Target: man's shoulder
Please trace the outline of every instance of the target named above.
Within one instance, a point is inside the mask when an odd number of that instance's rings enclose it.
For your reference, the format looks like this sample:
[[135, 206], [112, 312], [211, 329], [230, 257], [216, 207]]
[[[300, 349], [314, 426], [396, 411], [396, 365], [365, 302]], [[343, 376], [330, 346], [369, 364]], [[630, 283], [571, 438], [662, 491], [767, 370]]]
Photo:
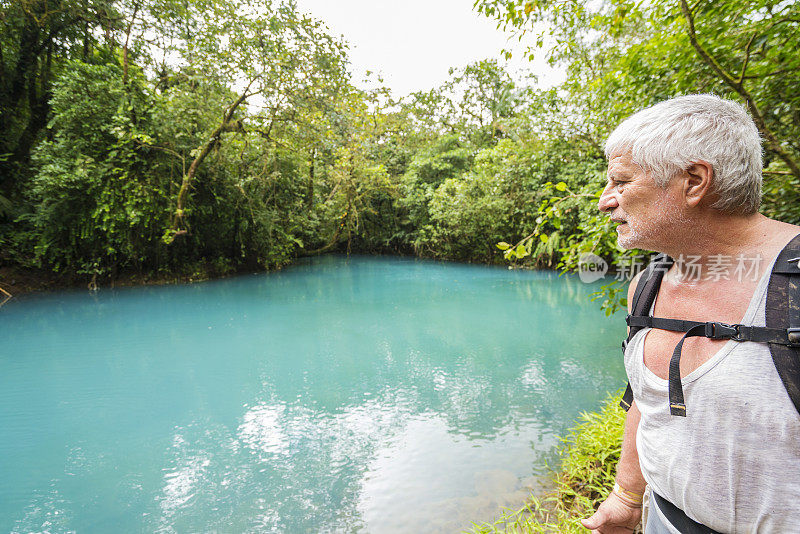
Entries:
[[762, 240], [757, 246], [763, 259], [767, 260], [769, 265], [780, 253], [796, 236], [800, 234], [800, 226], [783, 222], [772, 219], [768, 219], [769, 222]]
[[799, 234], [800, 234], [800, 226], [794, 224], [788, 223], [774, 219], [767, 218], [768, 224], [771, 231], [780, 236], [790, 238]]

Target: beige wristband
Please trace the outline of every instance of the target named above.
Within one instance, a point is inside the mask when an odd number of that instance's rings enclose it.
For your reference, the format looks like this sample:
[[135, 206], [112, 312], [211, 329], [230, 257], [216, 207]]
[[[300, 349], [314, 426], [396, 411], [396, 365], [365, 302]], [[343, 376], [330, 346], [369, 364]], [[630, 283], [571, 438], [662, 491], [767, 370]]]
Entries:
[[641, 507], [643, 502], [643, 495], [625, 489], [615, 482], [613, 490], [622, 501], [626, 504], [632, 507]]

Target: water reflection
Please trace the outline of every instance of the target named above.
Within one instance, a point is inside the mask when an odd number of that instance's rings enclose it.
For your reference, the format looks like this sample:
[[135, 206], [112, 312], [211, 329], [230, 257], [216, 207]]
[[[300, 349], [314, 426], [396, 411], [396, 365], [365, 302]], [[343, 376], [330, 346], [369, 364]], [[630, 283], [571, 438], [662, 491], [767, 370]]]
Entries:
[[60, 494], [57, 488], [57, 480], [53, 480], [50, 486], [34, 492], [30, 501], [21, 512], [21, 518], [17, 520], [13, 528], [13, 532], [27, 532], [31, 531], [44, 532], [63, 532], [69, 530], [72, 522], [72, 513], [73, 505]]
[[274, 454], [287, 454], [289, 450], [289, 439], [280, 425], [285, 408], [279, 405], [273, 406], [261, 404], [250, 409], [243, 415], [243, 422], [238, 429], [238, 436], [241, 441], [259, 455], [262, 460], [271, 458]]
[[[177, 510], [187, 505], [197, 491], [197, 486], [203, 479], [204, 472], [211, 463], [209, 459], [201, 456], [191, 456], [180, 459], [177, 468], [167, 471], [164, 475], [164, 485], [160, 505], [163, 516], [168, 519], [173, 516]], [[181, 436], [176, 436], [175, 443], [175, 449], [182, 449], [183, 440]]]
[[[517, 473], [524, 472], [529, 456], [528, 441], [541, 438], [541, 429], [531, 428], [522, 433], [504, 432], [508, 437], [477, 442], [450, 432], [447, 423], [439, 414], [409, 418], [398, 435], [384, 443], [369, 463], [361, 483], [359, 507], [369, 532], [456, 532], [468, 526], [471, 520], [482, 517], [489, 518], [498, 512], [500, 506], [521, 503], [532, 486], [539, 487], [538, 479], [531, 477], [521, 480]], [[493, 469], [495, 463], [486, 460], [498, 452], [520, 460], [514, 465], [507, 465], [510, 469]]]

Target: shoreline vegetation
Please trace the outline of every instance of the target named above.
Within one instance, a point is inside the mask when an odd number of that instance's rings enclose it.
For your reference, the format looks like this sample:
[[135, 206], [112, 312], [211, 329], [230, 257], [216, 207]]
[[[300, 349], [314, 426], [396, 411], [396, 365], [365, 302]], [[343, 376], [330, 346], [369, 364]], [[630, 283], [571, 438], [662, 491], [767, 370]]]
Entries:
[[[121, 287], [150, 286], [193, 283], [221, 279], [239, 275], [269, 273], [293, 266], [297, 261], [314, 256], [299, 256], [285, 263], [267, 268], [258, 266], [242, 266], [236, 269], [228, 269], [218, 270], [216, 266], [211, 264], [196, 264], [192, 270], [171, 273], [165, 272], [141, 272], [119, 273], [114, 277], [107, 275], [99, 277], [82, 274], [74, 274], [58, 273], [40, 268], [14, 265], [0, 266], [0, 295], [11, 298], [31, 293], [75, 289], [99, 290]], [[418, 256], [411, 254], [371, 254], [371, 256], [408, 257], [425, 260], [461, 262], [459, 260]], [[498, 267], [504, 264], [485, 262], [465, 262], [472, 264]], [[332, 250], [330, 254], [346, 254], [346, 251]]]
[[[82, 0], [6, 2], [0, 11], [7, 28], [0, 36], [0, 284], [12, 296], [29, 289], [186, 281], [279, 268], [299, 257], [333, 252], [410, 255], [443, 260], [576, 270], [582, 253], [591, 252], [616, 267], [633, 270], [638, 252], [619, 249], [613, 224], [595, 208], [606, 181], [603, 141], [622, 119], [644, 107], [678, 94], [708, 92], [735, 99], [752, 112], [765, 143], [763, 214], [788, 223], [800, 223], [800, 56], [784, 50], [800, 28], [798, 3], [699, 0], [691, 6], [665, 0], [636, 4], [620, 0], [604, 0], [590, 6], [521, 0], [477, 0], [473, 8], [531, 45], [528, 56], [543, 55], [564, 71], [564, 82], [545, 89], [532, 73], [512, 72], [503, 58], [489, 58], [451, 69], [446, 80], [432, 89], [397, 96], [375, 75], [357, 83], [351, 70], [348, 43], [292, 2], [276, 0], [217, 0], [213, 9], [200, 0], [101, 0], [88, 4]], [[609, 314], [624, 304], [623, 283], [611, 282], [596, 295]], [[541, 27], [549, 28], [549, 39], [534, 37]]]
[[470, 534], [567, 534], [588, 532], [580, 523], [580, 519], [589, 516], [607, 496], [613, 487], [616, 466], [620, 456], [625, 416], [625, 412], [618, 406], [623, 392], [618, 391], [610, 395], [597, 411], [581, 413], [574, 425], [563, 438], [558, 450], [559, 464], [551, 474], [553, 490], [543, 495], [532, 495], [525, 505], [515, 510], [506, 510], [492, 523], [475, 523]]

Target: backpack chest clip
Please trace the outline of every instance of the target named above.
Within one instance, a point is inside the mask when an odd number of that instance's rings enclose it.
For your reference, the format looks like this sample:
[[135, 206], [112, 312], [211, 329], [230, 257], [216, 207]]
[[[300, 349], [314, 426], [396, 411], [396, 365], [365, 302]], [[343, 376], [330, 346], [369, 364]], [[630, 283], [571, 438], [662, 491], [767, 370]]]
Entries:
[[735, 341], [744, 341], [744, 339], [741, 335], [740, 328], [741, 325], [734, 325], [718, 322], [705, 322], [705, 330], [704, 337], [712, 339], [731, 339]]

